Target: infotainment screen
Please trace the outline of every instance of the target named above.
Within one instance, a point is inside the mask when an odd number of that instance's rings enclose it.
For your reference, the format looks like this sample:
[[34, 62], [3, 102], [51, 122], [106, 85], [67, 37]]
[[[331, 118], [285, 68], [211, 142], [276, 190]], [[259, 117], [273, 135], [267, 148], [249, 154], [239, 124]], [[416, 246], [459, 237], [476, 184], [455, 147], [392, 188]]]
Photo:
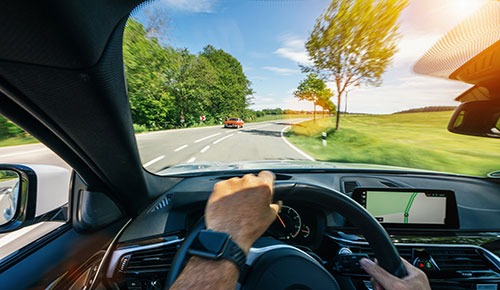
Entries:
[[352, 196], [360, 204], [382, 224], [389, 226], [406, 227], [453, 228], [458, 228], [458, 219], [456, 202], [454, 192], [447, 190], [412, 189], [408, 188], [356, 188]]

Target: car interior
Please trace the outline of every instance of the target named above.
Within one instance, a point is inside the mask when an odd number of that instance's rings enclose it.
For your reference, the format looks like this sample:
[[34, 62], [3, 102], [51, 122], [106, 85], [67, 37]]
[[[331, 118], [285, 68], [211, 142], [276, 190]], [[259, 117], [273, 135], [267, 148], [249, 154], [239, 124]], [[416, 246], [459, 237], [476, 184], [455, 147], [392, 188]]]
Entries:
[[[0, 113], [24, 129], [60, 156], [72, 169], [67, 204], [43, 215], [36, 214], [36, 184], [43, 176], [26, 167], [12, 164], [1, 164], [0, 169], [14, 170], [24, 177], [20, 183], [23, 202], [18, 202], [15, 223], [1, 229], [2, 234], [28, 226], [36, 221], [58, 222], [48, 233], [0, 259], [0, 289], [168, 289], [178, 276], [189, 256], [187, 251], [195, 236], [204, 226], [204, 207], [215, 183], [268, 169], [276, 175], [274, 199], [284, 202], [280, 214], [283, 226], [276, 220], [251, 250], [247, 260], [248, 270], [240, 279], [238, 287], [245, 289], [371, 289], [370, 278], [359, 266], [360, 257], [375, 259], [389, 272], [400, 277], [406, 276], [400, 256], [425, 272], [433, 289], [498, 289], [500, 282], [500, 182], [499, 176], [479, 177], [396, 167], [314, 166], [275, 167], [262, 163], [259, 167], [241, 167], [159, 175], [145, 170], [141, 161], [128, 100], [122, 52], [123, 33], [130, 13], [145, 3], [137, 0], [87, 0], [23, 1], [2, 2], [0, 13]], [[491, 100], [497, 100], [500, 43], [496, 42], [490, 50], [496, 60], [491, 78], [480, 84], [491, 88]], [[466, 120], [457, 113], [453, 122], [457, 131], [484, 136], [487, 132], [457, 123]], [[398, 194], [411, 196], [411, 203], [397, 202]], [[403, 220], [393, 219], [388, 212], [405, 216]], [[467, 110], [480, 115], [479, 109], [461, 107], [461, 111]]]

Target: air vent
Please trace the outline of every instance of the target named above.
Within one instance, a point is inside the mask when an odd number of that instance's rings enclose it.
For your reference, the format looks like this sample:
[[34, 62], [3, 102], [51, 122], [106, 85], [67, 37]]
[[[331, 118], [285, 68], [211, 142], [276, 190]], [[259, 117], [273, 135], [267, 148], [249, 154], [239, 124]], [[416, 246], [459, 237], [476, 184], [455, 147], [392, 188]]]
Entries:
[[359, 183], [356, 181], [344, 181], [343, 184], [344, 193], [349, 193], [353, 192], [355, 188], [359, 186]]
[[[374, 252], [373, 251], [371, 247], [367, 245], [363, 245], [359, 246], [358, 245], [354, 247], [350, 247], [351, 250], [356, 253], [362, 253], [367, 254], [371, 259], [375, 258]], [[409, 261], [411, 261], [412, 257], [412, 248], [410, 247], [397, 247], [400, 256], [405, 259]]]
[[136, 274], [140, 273], [163, 272], [167, 272], [170, 270], [171, 264], [179, 246], [179, 243], [163, 246], [150, 249], [142, 250], [130, 253], [122, 257], [119, 263], [119, 271], [128, 274], [132, 273]]
[[[426, 247], [425, 249], [427, 252], [434, 260], [439, 267], [441, 271], [461, 271], [466, 270], [471, 271], [490, 270], [489, 264], [475, 248], [457, 247], [458, 248], [448, 247]], [[397, 249], [401, 257], [409, 261], [412, 261], [412, 246], [397, 246]], [[373, 250], [368, 246], [357, 246], [349, 248], [356, 253], [363, 253], [367, 254], [372, 258], [374, 258]]]
[[426, 250], [433, 258], [442, 271], [472, 270], [489, 270], [488, 262], [485, 261], [481, 254], [474, 248], [464, 248], [460, 247], [454, 248], [434, 248], [430, 247]]
[[158, 202], [150, 211], [150, 213], [157, 211], [164, 208], [170, 203], [172, 197], [173, 196], [169, 194]]

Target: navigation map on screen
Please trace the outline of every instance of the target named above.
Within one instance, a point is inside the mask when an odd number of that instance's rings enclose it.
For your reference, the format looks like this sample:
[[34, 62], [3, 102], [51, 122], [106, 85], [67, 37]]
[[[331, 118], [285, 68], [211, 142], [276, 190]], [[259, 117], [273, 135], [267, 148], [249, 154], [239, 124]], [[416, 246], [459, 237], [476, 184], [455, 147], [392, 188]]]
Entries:
[[363, 193], [363, 199], [365, 203], [365, 207], [380, 223], [411, 224], [439, 224], [444, 225], [446, 216], [446, 195], [438, 193], [414, 192], [369, 191]]

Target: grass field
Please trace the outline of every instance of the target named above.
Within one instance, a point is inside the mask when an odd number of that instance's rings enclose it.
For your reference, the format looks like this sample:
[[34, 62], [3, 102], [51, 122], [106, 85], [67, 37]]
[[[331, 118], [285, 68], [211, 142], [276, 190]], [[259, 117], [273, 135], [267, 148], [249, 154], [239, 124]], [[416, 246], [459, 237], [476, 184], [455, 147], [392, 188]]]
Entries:
[[[340, 131], [334, 131], [335, 118], [318, 119], [316, 123], [309, 121], [294, 125], [287, 135], [291, 142], [318, 160], [336, 162], [361, 163], [367, 163], [408, 167], [463, 174], [483, 176], [489, 172], [500, 169], [500, 140], [454, 134], [447, 131], [446, 127], [452, 111], [444, 112], [413, 113], [384, 115], [341, 115]], [[326, 147], [322, 146], [321, 135], [324, 131], [329, 133], [327, 139], [328, 143]]]
[[256, 122], [260, 122], [276, 120], [288, 119], [303, 118], [311, 118], [314, 116], [311, 114], [288, 114], [284, 115], [266, 115], [261, 117], [257, 117], [255, 120], [249, 121], [247, 122], [249, 123]]

